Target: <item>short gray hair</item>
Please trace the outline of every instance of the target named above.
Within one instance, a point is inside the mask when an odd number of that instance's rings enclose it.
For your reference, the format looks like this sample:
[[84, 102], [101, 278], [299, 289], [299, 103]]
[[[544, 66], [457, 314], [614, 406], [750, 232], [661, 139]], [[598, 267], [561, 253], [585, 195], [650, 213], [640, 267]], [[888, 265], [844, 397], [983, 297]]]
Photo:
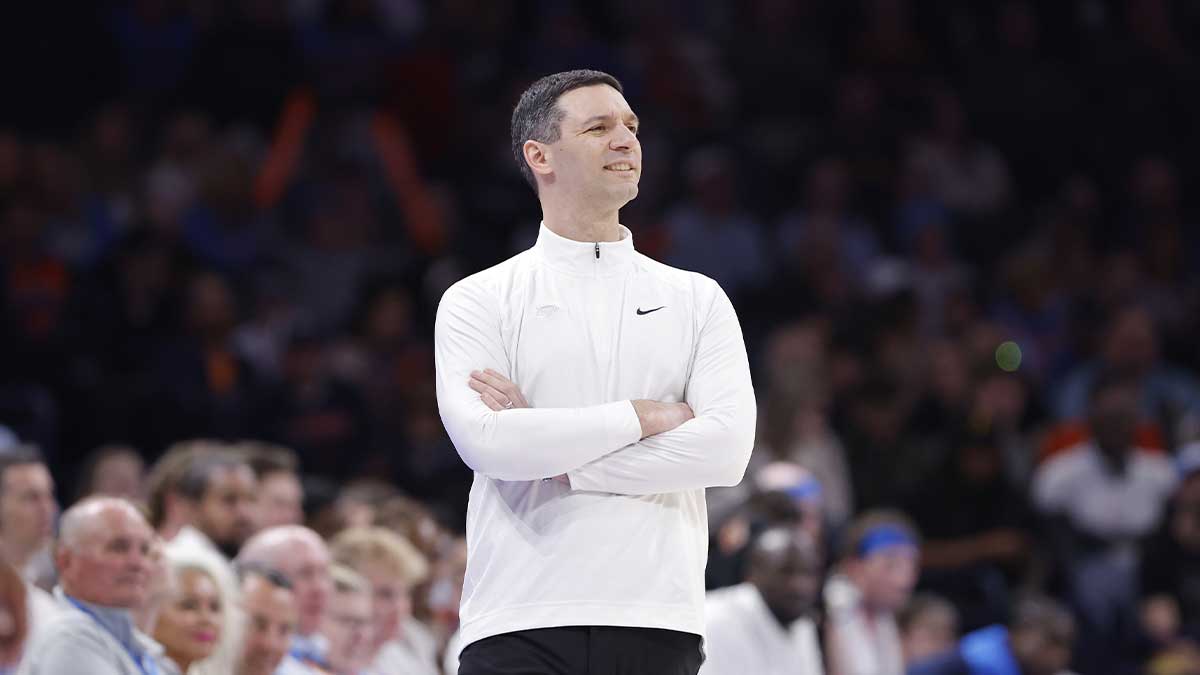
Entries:
[[60, 520], [57, 541], [59, 547], [76, 548], [94, 522], [95, 517], [107, 510], [114, 509], [125, 510], [143, 522], [150, 529], [142, 512], [132, 503], [122, 498], [106, 496], [86, 497], [74, 504], [63, 513]]

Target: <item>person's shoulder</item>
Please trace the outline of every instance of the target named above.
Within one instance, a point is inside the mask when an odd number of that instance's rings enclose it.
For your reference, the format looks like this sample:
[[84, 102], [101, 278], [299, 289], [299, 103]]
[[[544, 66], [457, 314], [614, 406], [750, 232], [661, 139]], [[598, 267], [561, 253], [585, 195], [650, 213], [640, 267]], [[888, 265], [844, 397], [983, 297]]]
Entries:
[[494, 296], [504, 287], [508, 285], [532, 268], [533, 257], [530, 251], [524, 251], [501, 262], [466, 276], [451, 284], [444, 292], [441, 299], [442, 303], [449, 301], [463, 301], [467, 299]]
[[701, 273], [671, 266], [637, 251], [636, 256], [638, 268], [642, 273], [650, 275], [658, 281], [678, 289], [690, 292], [696, 296], [698, 300], [706, 298], [711, 299], [715, 294], [723, 292], [718, 283], [713, 279]]
[[1178, 479], [1178, 470], [1168, 454], [1162, 451], [1142, 448], [1135, 448], [1131, 455], [1133, 469], [1138, 477], [1174, 486]]
[[1093, 449], [1090, 441], [1085, 441], [1067, 448], [1047, 459], [1035, 470], [1035, 480], [1039, 478], [1046, 479], [1050, 478], [1061, 479], [1088, 473], [1095, 462]]

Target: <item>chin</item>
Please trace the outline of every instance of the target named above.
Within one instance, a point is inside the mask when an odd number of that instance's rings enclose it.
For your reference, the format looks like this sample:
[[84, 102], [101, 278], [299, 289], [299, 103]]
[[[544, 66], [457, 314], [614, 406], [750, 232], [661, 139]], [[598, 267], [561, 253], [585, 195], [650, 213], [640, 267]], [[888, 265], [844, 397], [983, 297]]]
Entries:
[[637, 197], [638, 193], [638, 187], [636, 183], [621, 186], [609, 192], [618, 210]]

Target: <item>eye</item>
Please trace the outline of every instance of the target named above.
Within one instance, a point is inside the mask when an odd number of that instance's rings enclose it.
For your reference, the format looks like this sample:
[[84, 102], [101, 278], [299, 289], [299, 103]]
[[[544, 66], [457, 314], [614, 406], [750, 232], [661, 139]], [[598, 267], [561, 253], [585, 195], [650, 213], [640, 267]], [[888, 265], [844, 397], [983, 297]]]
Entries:
[[634, 124], [626, 125], [629, 129], [635, 136], [638, 135], [639, 129], [638, 125]]
[[606, 128], [602, 125], [598, 125], [593, 127], [588, 130], [590, 132], [602, 131]]

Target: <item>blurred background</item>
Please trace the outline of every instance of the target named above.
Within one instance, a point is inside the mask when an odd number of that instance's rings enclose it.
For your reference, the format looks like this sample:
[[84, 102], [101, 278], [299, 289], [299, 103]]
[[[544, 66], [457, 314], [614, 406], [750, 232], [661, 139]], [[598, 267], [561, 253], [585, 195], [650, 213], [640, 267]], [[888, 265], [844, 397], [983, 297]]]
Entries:
[[[710, 585], [737, 583], [746, 532], [771, 517], [758, 501], [781, 462], [798, 465], [821, 485], [818, 528], [831, 539], [864, 509], [897, 507], [914, 520], [927, 542], [919, 587], [951, 600], [963, 631], [1004, 620], [1017, 591], [1036, 587], [1068, 603], [1080, 624], [1082, 672], [1118, 672], [1176, 654], [1200, 622], [1200, 484], [1190, 443], [1200, 439], [1200, 227], [1196, 227], [1200, 147], [1200, 3], [1163, 0], [1028, 2], [742, 0], [569, 2], [466, 0], [140, 0], [15, 7], [4, 24], [0, 172], [0, 444], [34, 443], [49, 461], [64, 506], [84, 489], [80, 466], [100, 446], [124, 444], [150, 466], [172, 443], [197, 438], [269, 441], [298, 455], [312, 512], [366, 479], [416, 500], [452, 541], [463, 525], [470, 475], [444, 434], [433, 395], [432, 316], [450, 283], [530, 246], [540, 209], [509, 154], [509, 117], [518, 94], [541, 74], [587, 66], [617, 75], [642, 123], [645, 168], [639, 197], [621, 215], [645, 255], [716, 278], [733, 299], [744, 328], [760, 403], [759, 445], [743, 488], [709, 495], [714, 535]], [[1092, 438], [1115, 468], [1112, 476], [1079, 479], [1066, 461]], [[1064, 472], [1078, 480], [1066, 494], [1053, 488]]]

